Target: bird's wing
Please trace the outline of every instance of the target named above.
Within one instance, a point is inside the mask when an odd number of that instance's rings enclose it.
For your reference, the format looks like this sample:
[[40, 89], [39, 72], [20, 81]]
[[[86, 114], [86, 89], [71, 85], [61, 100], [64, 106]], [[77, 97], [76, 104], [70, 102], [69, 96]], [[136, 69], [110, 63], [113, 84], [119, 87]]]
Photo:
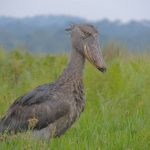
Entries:
[[53, 99], [53, 91], [55, 88], [55, 84], [46, 84], [42, 85], [36, 88], [32, 91], [22, 96], [17, 99], [16, 100], [12, 105], [12, 106], [16, 104], [26, 105], [39, 104], [42, 102], [47, 101]]
[[6, 114], [0, 121], [0, 133], [5, 131], [5, 130], [9, 132], [10, 131], [14, 131], [14, 132], [26, 130], [30, 128], [35, 129], [41, 129], [47, 126], [51, 123], [52, 123], [56, 120], [68, 114], [70, 108], [68, 103], [64, 102], [63, 100], [59, 100], [51, 96], [53, 95], [48, 92], [48, 89], [47, 90], [44, 88], [49, 88], [48, 87], [44, 85], [43, 87], [37, 88], [31, 92], [27, 94], [26, 94], [15, 101], [10, 107]]

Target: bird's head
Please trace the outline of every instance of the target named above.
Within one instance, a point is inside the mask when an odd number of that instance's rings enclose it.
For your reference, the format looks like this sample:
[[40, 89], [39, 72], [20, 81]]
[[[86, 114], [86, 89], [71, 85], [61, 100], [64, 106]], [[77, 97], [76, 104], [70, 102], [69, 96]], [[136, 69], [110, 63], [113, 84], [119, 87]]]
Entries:
[[93, 25], [87, 24], [81, 24], [77, 25], [73, 25], [69, 28], [65, 30], [72, 32], [71, 33], [72, 45], [74, 49], [78, 51], [81, 54], [89, 61], [99, 70], [102, 72], [104, 72], [106, 71], [106, 67], [104, 63], [102, 53], [100, 49], [99, 39], [99, 35], [97, 30]]

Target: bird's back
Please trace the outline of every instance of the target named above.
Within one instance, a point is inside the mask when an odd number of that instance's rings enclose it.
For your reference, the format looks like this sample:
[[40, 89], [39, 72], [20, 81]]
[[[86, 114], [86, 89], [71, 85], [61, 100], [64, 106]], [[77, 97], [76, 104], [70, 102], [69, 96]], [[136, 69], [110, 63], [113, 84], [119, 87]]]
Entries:
[[55, 136], [58, 136], [65, 132], [72, 124], [83, 110], [85, 101], [84, 102], [84, 98], [83, 85], [82, 80], [75, 81], [71, 80], [67, 81], [59, 81], [54, 83], [42, 85], [36, 88], [32, 91], [20, 97], [11, 105], [6, 114], [1, 120], [0, 123], [0, 132], [5, 132], [3, 131], [12, 132], [19, 132], [24, 131], [29, 129], [36, 130], [41, 130], [46, 129], [43, 131], [47, 130], [47, 127], [52, 130], [53, 130], [54, 126], [58, 128], [55, 132]]
[[[34, 120], [34, 119], [38, 121], [34, 127], [34, 129], [40, 129], [45, 127], [50, 123], [54, 121], [55, 119], [60, 117], [66, 113], [69, 109], [69, 108], [68, 104], [61, 100], [56, 97], [55, 92], [58, 89], [55, 89], [55, 84], [45, 84], [36, 88], [32, 91], [20, 97], [11, 105], [6, 114], [1, 120], [0, 123], [0, 132], [2, 132], [6, 130], [9, 131], [15, 131], [13, 132], [27, 130], [29, 127], [30, 121]], [[58, 109], [56, 108], [59, 108], [59, 111], [57, 111]]]

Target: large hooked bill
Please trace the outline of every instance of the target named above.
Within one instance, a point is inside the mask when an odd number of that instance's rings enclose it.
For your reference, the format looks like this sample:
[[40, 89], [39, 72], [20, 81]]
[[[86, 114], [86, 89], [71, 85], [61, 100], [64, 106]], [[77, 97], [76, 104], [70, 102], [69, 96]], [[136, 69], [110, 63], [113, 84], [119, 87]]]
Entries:
[[91, 36], [87, 38], [85, 43], [84, 44], [84, 54], [85, 56], [91, 63], [92, 64], [99, 70], [102, 72], [106, 72], [106, 67], [103, 60], [103, 56], [101, 50], [100, 51], [100, 46], [98, 38], [98, 36]]

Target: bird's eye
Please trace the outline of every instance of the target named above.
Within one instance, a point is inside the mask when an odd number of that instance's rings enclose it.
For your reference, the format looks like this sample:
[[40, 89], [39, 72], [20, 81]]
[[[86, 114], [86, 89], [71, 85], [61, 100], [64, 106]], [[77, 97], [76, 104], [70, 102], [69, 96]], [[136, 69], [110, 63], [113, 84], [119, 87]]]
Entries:
[[87, 32], [84, 32], [83, 35], [83, 39], [85, 39], [89, 37], [90, 35], [91, 37], [91, 34]]

